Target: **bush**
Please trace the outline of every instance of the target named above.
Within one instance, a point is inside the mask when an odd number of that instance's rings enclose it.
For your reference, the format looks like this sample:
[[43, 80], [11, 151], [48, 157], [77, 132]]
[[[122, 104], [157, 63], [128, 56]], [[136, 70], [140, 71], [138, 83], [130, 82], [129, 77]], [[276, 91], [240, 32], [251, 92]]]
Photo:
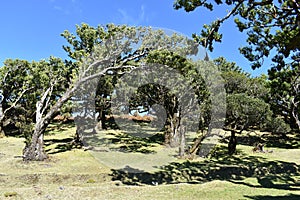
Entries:
[[32, 135], [32, 131], [34, 127], [34, 124], [32, 123], [28, 123], [28, 124], [24, 122], [20, 121], [16, 123], [16, 126], [20, 129], [21, 133], [24, 137], [25, 139], [25, 141], [26, 147], [29, 143], [30, 145]]
[[95, 183], [97, 182], [93, 179], [89, 179], [88, 178], [87, 183]]
[[269, 119], [266, 125], [267, 131], [269, 131], [276, 134], [285, 134], [291, 131], [291, 129], [289, 125], [290, 124], [285, 123], [285, 121], [281, 118], [274, 118], [270, 120]]
[[17, 192], [5, 192], [4, 195], [6, 197], [11, 197], [19, 195], [17, 193]]

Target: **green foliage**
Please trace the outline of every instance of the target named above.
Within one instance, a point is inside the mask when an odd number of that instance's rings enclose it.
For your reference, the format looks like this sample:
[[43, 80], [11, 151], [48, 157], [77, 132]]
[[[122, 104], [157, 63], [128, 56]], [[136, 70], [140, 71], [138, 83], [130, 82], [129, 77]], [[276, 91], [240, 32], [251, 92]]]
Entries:
[[231, 62], [227, 61], [224, 57], [219, 57], [213, 60], [213, 63], [214, 61], [215, 65], [217, 65], [219, 70], [222, 72], [238, 72], [238, 73], [246, 75], [248, 78], [249, 76], [249, 74], [245, 73], [242, 69], [241, 67], [237, 66], [235, 62]]
[[27, 122], [30, 120], [23, 119], [23, 121], [21, 117], [21, 120], [17, 121], [15, 125], [19, 130], [22, 134], [22, 135], [25, 139], [25, 144], [28, 145], [30, 144], [32, 135], [32, 132], [34, 128], [34, 123], [32, 122]]
[[72, 71], [73, 66], [66, 63], [59, 58], [51, 57], [47, 60], [35, 61], [31, 62], [15, 59], [16, 60], [9, 59], [4, 62], [4, 66], [0, 70], [0, 79], [2, 83], [0, 89], [2, 91], [3, 95], [2, 107], [4, 116], [3, 120], [1, 119], [1, 125], [5, 130], [5, 126], [9, 126], [18, 129], [18, 132], [25, 136], [26, 141], [30, 141], [31, 134], [34, 127], [37, 102], [40, 101], [43, 94], [50, 87], [52, 92], [46, 101], [51, 103], [43, 109], [47, 112], [61, 94], [61, 92], [65, 91], [73, 78]]
[[[68, 31], [64, 31], [61, 35], [66, 39], [69, 44], [70, 45], [64, 46], [64, 49], [72, 60], [69, 62], [78, 67], [75, 69], [77, 70], [81, 67], [81, 71], [76, 71], [78, 76], [84, 69], [82, 65], [83, 60], [89, 58], [97, 59], [101, 60], [107, 58], [112, 59], [107, 61], [111, 66], [116, 65], [137, 65], [136, 61], [131, 61], [129, 58], [127, 62], [123, 62], [139, 51], [131, 46], [139, 41], [139, 34], [148, 32], [147, 30], [140, 27], [131, 27], [123, 25], [117, 26], [118, 25], [109, 24], [105, 26], [101, 26], [93, 27], [87, 24], [83, 23], [76, 26], [76, 34], [73, 34]], [[97, 77], [96, 95], [95, 96], [96, 112], [100, 113], [98, 119], [102, 120], [102, 128], [105, 128], [105, 121], [106, 115], [110, 114], [111, 96], [115, 85], [118, 79], [124, 70], [120, 69], [113, 69], [104, 74], [106, 75]], [[93, 73], [91, 70], [89, 74]]]
[[[131, 27], [124, 25], [120, 25], [108, 24], [105, 26], [101, 26], [93, 27], [87, 24], [83, 23], [80, 25], [76, 25], [76, 35], [73, 34], [66, 30], [60, 35], [65, 38], [70, 45], [63, 46], [64, 49], [68, 54], [71, 59], [79, 62], [96, 52], [96, 48], [102, 45], [106, 45], [110, 47], [110, 49], [106, 49], [106, 55], [109, 55], [109, 53], [113, 52], [114, 48], [118, 48], [122, 47], [120, 40], [124, 37], [131, 40], [129, 44], [128, 42], [129, 47], [131, 42], [137, 42], [135, 36], [137, 31], [142, 29], [137, 27]], [[131, 52], [131, 48], [125, 48], [122, 49], [125, 56], [129, 52]], [[105, 41], [108, 44], [104, 44]]]
[[222, 76], [225, 82], [225, 87], [227, 94], [242, 93], [246, 93], [248, 89], [248, 85], [250, 78], [248, 77], [244, 74], [239, 72], [231, 71], [227, 71], [222, 73]]
[[270, 106], [261, 99], [252, 97], [242, 93], [238, 94], [227, 95], [227, 117], [226, 119], [228, 125], [229, 124], [234, 128], [238, 128], [242, 130], [247, 128], [250, 127], [259, 127], [263, 125], [266, 121], [267, 117], [271, 115]]
[[[261, 77], [254, 80], [244, 82], [247, 78], [243, 74], [232, 71], [223, 74], [224, 78], [227, 82], [226, 91], [232, 93], [236, 85], [244, 87], [238, 88], [239, 92], [245, 92], [249, 95], [258, 97], [264, 99], [270, 103], [275, 116], [284, 117], [285, 122], [291, 124], [292, 128], [300, 129], [299, 110], [299, 80], [300, 34], [300, 19], [299, 15], [300, 5], [298, 1], [293, 0], [261, 1], [257, 0], [249, 1], [233, 1], [205, 0], [201, 1], [187, 0], [176, 0], [174, 3], [174, 8], [179, 9], [183, 8], [188, 12], [192, 11], [199, 7], [209, 8], [213, 13], [216, 6], [222, 6], [227, 9], [230, 8], [225, 16], [214, 21], [210, 24], [204, 26], [199, 35], [195, 34], [193, 36], [198, 43], [212, 51], [214, 42], [221, 42], [222, 34], [218, 32], [222, 24], [233, 17], [239, 31], [246, 32], [248, 45], [244, 47], [240, 48], [240, 52], [250, 61], [253, 69], [259, 68], [263, 63], [266, 58], [271, 58], [274, 64], [269, 71], [270, 83], [267, 83], [266, 77]], [[266, 83], [270, 86], [266, 88]]]
[[283, 117], [287, 123], [291, 124], [292, 128], [300, 129], [299, 115], [300, 111], [300, 80], [299, 76], [300, 74], [299, 70], [299, 66], [295, 65], [288, 65], [279, 71], [274, 69], [269, 70], [269, 78], [270, 80], [269, 84], [270, 90], [270, 95], [269, 100], [272, 109], [275, 115]]
[[[185, 87], [179, 83], [183, 82], [189, 85], [191, 91], [186, 91], [187, 93], [191, 92], [196, 95], [198, 103], [201, 108], [201, 115], [203, 116], [202, 123], [207, 125], [210, 116], [209, 113], [210, 103], [208, 99], [210, 94], [209, 94], [207, 86], [204, 80], [203, 76], [197, 67], [199, 66], [203, 67], [207, 63], [200, 61], [196, 63], [190, 60], [184, 56], [179, 55], [177, 52], [173, 52], [166, 50], [159, 50], [155, 51], [151, 51], [147, 57], [146, 62], [150, 64], [153, 63], [172, 69], [179, 75], [176, 80], [171, 80], [172, 78], [167, 74], [161, 74], [161, 77], [169, 79], [165, 81], [171, 85], [172, 85], [172, 88], [167, 88], [163, 86], [155, 84], [149, 84], [139, 88], [136, 98], [133, 102], [138, 104], [131, 104], [135, 107], [141, 106], [145, 108], [142, 110], [148, 111], [152, 105], [156, 104], [160, 104], [165, 108], [170, 119], [169, 120], [173, 117], [175, 113], [179, 112], [178, 107], [179, 103], [184, 104], [189, 104], [186, 102], [179, 102], [184, 100], [180, 99], [173, 95], [177, 92], [175, 91], [180, 91], [180, 87]], [[182, 112], [187, 113], [188, 108], [187, 106], [187, 110]]]
[[[33, 78], [34, 77], [30, 76], [31, 70], [31, 66], [29, 62], [22, 60], [15, 59], [17, 60], [15, 60], [9, 59], [4, 62], [4, 66], [0, 68], [0, 81], [1, 79], [0, 89], [3, 95], [2, 106], [3, 111], [10, 107], [15, 103], [13, 102], [19, 103], [22, 101], [20, 96], [24, 90], [30, 90], [32, 86]], [[19, 101], [18, 102], [18, 97], [20, 97]], [[14, 110], [15, 108], [17, 106], [14, 106]], [[13, 110], [10, 111], [13, 112]]]
[[184, 0], [178, 0], [174, 3], [174, 7], [175, 9], [179, 9], [183, 7], [184, 7], [185, 11], [189, 12], [194, 10], [198, 7], [201, 6], [205, 7], [210, 10], [214, 9], [213, 8], [213, 5], [210, 3], [205, 2], [207, 1], [191, 0], [190, 1]]
[[14, 128], [20, 128], [19, 123], [27, 123], [31, 121], [35, 103], [31, 98], [35, 91], [35, 81], [32, 75], [33, 69], [32, 64], [27, 61], [21, 60], [16, 59], [16, 60], [9, 59], [4, 62], [4, 66], [0, 68], [0, 81], [1, 79], [0, 89], [3, 95], [2, 108], [3, 114], [0, 120], [0, 125], [3, 130], [6, 130], [6, 126], [10, 126]]
[[266, 126], [265, 124], [267, 130], [273, 132], [271, 133], [280, 134], [286, 134], [290, 132], [291, 130], [290, 126], [281, 118], [272, 118], [274, 119], [270, 118], [272, 119], [268, 119], [267, 124], [266, 122]]
[[97, 182], [93, 179], [89, 179], [88, 178], [87, 183], [95, 183]]
[[[280, 98], [291, 90], [291, 85], [281, 81], [289, 82], [293, 81], [287, 77], [296, 72], [294, 71], [290, 71], [291, 74], [286, 73], [280, 72], [281, 76], [277, 72], [270, 76], [270, 81], [266, 75], [253, 78], [243, 71], [233, 63], [229, 63], [223, 58], [219, 58], [214, 61], [222, 72], [222, 76], [224, 80], [224, 84], [227, 94], [227, 112], [226, 125], [238, 128], [245, 128], [250, 127], [267, 130], [274, 133], [281, 133], [285, 134], [291, 131], [289, 124], [289, 122], [282, 119], [283, 115], [275, 109], [283, 109], [284, 105], [284, 101]], [[297, 95], [294, 91], [292, 98], [296, 97]], [[288, 109], [284, 110], [288, 115]], [[279, 83], [279, 78], [281, 82]]]
[[268, 87], [268, 83], [267, 76], [263, 75], [261, 75], [261, 76], [253, 78], [250, 78], [247, 85], [248, 89], [246, 93], [250, 96], [260, 98], [266, 101], [267, 98], [269, 93], [270, 93], [270, 88]]
[[198, 43], [212, 51], [214, 42], [221, 42], [222, 36], [219, 30], [223, 22], [229, 19], [233, 16], [238, 29], [242, 32], [247, 31], [247, 41], [249, 45], [240, 49], [240, 51], [252, 64], [253, 69], [260, 67], [262, 65], [265, 58], [270, 56], [272, 51], [276, 52], [272, 60], [278, 67], [283, 67], [288, 62], [299, 62], [300, 30], [300, 22], [299, 13], [300, 5], [297, 1], [291, 0], [263, 1], [256, 0], [250, 1], [236, 1], [228, 0], [224, 1], [216, 0], [203, 0], [199, 1], [193, 0], [176, 0], [174, 3], [174, 8], [177, 9], [183, 8], [188, 12], [195, 10], [198, 7], [208, 8], [210, 11], [214, 11], [216, 6], [223, 6], [224, 10], [230, 8], [225, 16], [214, 21], [209, 25], [205, 25], [199, 35], [195, 34], [193, 36]]
[[226, 121], [226, 125], [232, 128], [237, 128], [242, 130], [249, 127], [258, 128], [262, 128], [269, 118], [271, 117], [272, 113], [270, 110], [270, 106], [265, 102], [269, 89], [267, 86], [267, 77], [263, 75], [263, 76], [254, 78], [250, 77], [250, 75], [246, 73], [239, 67], [234, 63], [228, 62], [222, 57], [215, 60], [214, 61], [218, 67], [221, 72], [221, 75], [224, 81], [224, 86], [227, 94]]
[[98, 26], [97, 28], [94, 28], [88, 25], [83, 23], [81, 26], [77, 25], [76, 26], [76, 36], [66, 30], [61, 34], [67, 41], [70, 45], [71, 46], [63, 46], [64, 50], [68, 53], [69, 57], [76, 60], [79, 60], [83, 58], [92, 52], [94, 49], [95, 44], [100, 44], [101, 42], [101, 38], [105, 37], [107, 34], [102, 26]]

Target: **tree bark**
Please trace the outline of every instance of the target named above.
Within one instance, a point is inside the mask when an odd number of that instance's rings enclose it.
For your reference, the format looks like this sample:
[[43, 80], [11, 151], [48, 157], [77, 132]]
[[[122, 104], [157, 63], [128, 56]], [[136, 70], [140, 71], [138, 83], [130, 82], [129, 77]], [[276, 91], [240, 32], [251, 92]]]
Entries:
[[180, 138], [179, 153], [179, 157], [183, 157], [185, 154], [185, 143], [186, 145], [185, 136], [185, 127], [181, 126], [180, 131]]
[[193, 145], [189, 151], [190, 154], [192, 155], [196, 155], [197, 151], [199, 148], [201, 143], [205, 138], [206, 135], [204, 134], [199, 137], [197, 138], [196, 139], [193, 144]]
[[[295, 121], [295, 122], [297, 125], [298, 130], [300, 130], [300, 122], [298, 114], [297, 107], [295, 106], [293, 106], [292, 111], [292, 115]], [[293, 104], [296, 104], [294, 102], [293, 100]]]
[[4, 123], [5, 117], [7, 113], [7, 112], [16, 107], [17, 104], [26, 92], [32, 89], [33, 88], [26, 88], [28, 89], [24, 89], [18, 97], [17, 95], [17, 98], [12, 103], [9, 107], [4, 110], [3, 107], [4, 96], [1, 93], [0, 96], [0, 136], [2, 133], [5, 137], [4, 127]]
[[3, 125], [1, 123], [0, 125], [0, 138], [3, 137], [5, 137], [5, 133], [3, 129]]
[[47, 126], [45, 122], [39, 122], [38, 124], [37, 122], [35, 129], [34, 129], [32, 138], [29, 144], [27, 145], [26, 146], [23, 153], [23, 157], [24, 161], [42, 161], [48, 158], [48, 157], [44, 149], [44, 132]]
[[230, 139], [228, 145], [228, 154], [230, 155], [234, 155], [232, 154], [236, 153], [237, 139], [235, 133], [235, 131], [233, 130], [231, 130], [231, 134]]
[[178, 147], [180, 143], [180, 117], [176, 116], [176, 114], [169, 116], [168, 123], [166, 127], [165, 134], [165, 144], [168, 145], [173, 148], [174, 147]]
[[3, 125], [4, 115], [2, 107], [2, 105], [0, 102], [0, 138], [5, 136], [5, 133], [3, 127], [4, 129]]
[[70, 99], [73, 92], [74, 92], [75, 88], [66, 91], [65, 93], [47, 113], [43, 118], [44, 109], [45, 110], [43, 106], [47, 96], [50, 91], [49, 89], [45, 92], [41, 100], [42, 101], [37, 102], [36, 109], [36, 122], [35, 126], [30, 143], [26, 145], [23, 151], [23, 160], [28, 161], [42, 161], [46, 159], [47, 159], [47, 155], [44, 149], [44, 133], [50, 121], [57, 113], [64, 103]]
[[98, 121], [99, 119], [99, 128], [103, 130], [106, 130], [107, 129], [106, 122], [106, 117], [104, 109], [100, 109], [99, 112]]
[[83, 146], [83, 140], [82, 136], [84, 129], [85, 128], [81, 126], [77, 126], [74, 140], [73, 142], [77, 145]]
[[65, 102], [69, 100], [74, 93], [82, 84], [92, 80], [106, 74], [107, 71], [115, 69], [115, 70], [120, 69], [128, 69], [132, 70], [136, 68], [136, 66], [126, 65], [125, 67], [123, 64], [131, 60], [144, 56], [147, 52], [147, 51], [137, 54], [125, 59], [118, 66], [108, 67], [97, 73], [88, 74], [96, 67], [104, 63], [107, 63], [111, 61], [110, 59], [106, 60], [106, 59], [96, 61], [87, 67], [80, 75], [78, 80], [74, 84], [74, 85], [67, 89], [60, 99], [59, 98], [53, 106], [50, 105], [50, 99], [55, 82], [45, 91], [40, 101], [37, 102], [36, 109], [36, 123], [35, 127], [30, 144], [26, 145], [23, 152], [23, 159], [28, 161], [33, 160], [41, 161], [47, 158], [47, 156], [44, 150], [44, 143], [43, 139], [44, 133], [49, 123], [57, 114]]

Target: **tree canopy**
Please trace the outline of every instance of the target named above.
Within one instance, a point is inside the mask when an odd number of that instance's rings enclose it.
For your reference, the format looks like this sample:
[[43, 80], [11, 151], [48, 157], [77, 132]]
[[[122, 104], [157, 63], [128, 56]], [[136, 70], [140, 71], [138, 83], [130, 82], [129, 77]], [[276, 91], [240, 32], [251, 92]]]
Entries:
[[296, 0], [228, 0], [224, 1], [220, 0], [176, 0], [174, 3], [174, 8], [179, 9], [184, 8], [187, 13], [201, 7], [214, 12], [215, 7], [222, 7], [224, 9], [229, 9], [226, 15], [221, 17], [207, 25], [205, 25], [199, 34], [194, 34], [193, 37], [203, 46], [211, 51], [213, 50], [213, 42], [222, 42], [222, 34], [219, 30], [224, 21], [234, 19], [238, 29], [242, 32], [246, 31], [248, 46], [240, 48], [240, 51], [252, 64], [253, 69], [260, 67], [265, 59], [272, 56], [272, 60], [278, 69], [284, 67], [286, 63], [299, 63], [300, 53], [299, 55], [300, 37], [300, 3]]
[[[165, 143], [171, 146], [181, 146], [180, 154], [184, 153], [184, 142], [183, 137], [188, 125], [194, 127], [197, 123], [196, 131], [210, 133], [213, 128], [221, 128], [225, 120], [225, 126], [241, 132], [248, 128], [257, 128], [285, 134], [291, 129], [286, 123], [291, 124], [292, 129], [299, 130], [299, 68], [295, 62], [286, 63], [281, 67], [273, 67], [269, 72], [269, 76], [252, 77], [233, 62], [229, 62], [223, 57], [211, 61], [193, 60], [193, 56], [199, 53], [198, 44], [192, 40], [177, 34], [168, 35], [163, 31], [145, 27], [118, 26], [111, 24], [104, 26], [92, 27], [86, 24], [76, 26], [76, 34], [65, 31], [61, 34], [69, 43], [63, 47], [69, 56], [69, 60], [51, 57], [45, 60], [28, 62], [24, 60], [7, 60], [0, 70], [1, 87], [0, 122], [1, 131], [5, 131], [6, 124], [13, 124], [27, 138], [24, 153], [24, 160], [42, 160], [47, 158], [44, 148], [43, 136], [48, 126], [56, 115], [71, 109], [65, 104], [72, 100], [74, 106], [72, 112], [78, 114], [75, 118], [77, 129], [76, 133], [79, 140], [87, 124], [94, 129], [96, 113], [102, 124], [102, 128], [106, 128], [106, 117], [113, 112], [112, 105], [114, 96], [119, 95], [119, 100], [125, 99], [117, 107], [129, 112], [125, 114], [132, 114], [131, 110], [141, 112], [158, 111], [156, 105], [162, 106], [165, 110], [166, 120], [164, 125]], [[199, 142], [203, 139], [203, 135], [195, 140], [193, 151], [199, 147]], [[78, 124], [76, 120], [86, 120], [85, 124]], [[236, 6], [243, 3], [232, 2]], [[201, 5], [210, 8], [209, 4]], [[236, 135], [232, 134], [232, 142]], [[128, 98], [128, 94], [135, 94]]]

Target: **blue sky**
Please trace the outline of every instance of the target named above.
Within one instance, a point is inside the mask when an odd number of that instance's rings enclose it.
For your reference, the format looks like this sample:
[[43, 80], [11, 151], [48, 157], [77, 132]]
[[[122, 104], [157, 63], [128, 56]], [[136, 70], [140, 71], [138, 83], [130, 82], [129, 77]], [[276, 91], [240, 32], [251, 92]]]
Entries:
[[[194, 33], [199, 33], [202, 25], [226, 14], [226, 7], [217, 10], [213, 13], [200, 9], [190, 13], [180, 10], [173, 10], [173, 0], [112, 0], [108, 1], [90, 0], [11, 0], [0, 2], [0, 19], [1, 23], [0, 40], [0, 59], [1, 65], [6, 58], [14, 58], [25, 59], [30, 61], [35, 60], [47, 59], [50, 55], [59, 57], [66, 58], [66, 54], [61, 47], [65, 44], [65, 41], [60, 35], [65, 29], [75, 33], [75, 25], [83, 22], [93, 26], [100, 24], [104, 25], [109, 23], [148, 26], [172, 29], [185, 35], [190, 36]], [[238, 48], [246, 44], [246, 35], [238, 32], [232, 20], [225, 23], [221, 30], [223, 33], [223, 42], [215, 45], [214, 53], [209, 52], [210, 58], [216, 58], [223, 55], [228, 61], [234, 61], [246, 71], [255, 76], [266, 72], [268, 66], [254, 71], [250, 68], [249, 62], [239, 53]]]

